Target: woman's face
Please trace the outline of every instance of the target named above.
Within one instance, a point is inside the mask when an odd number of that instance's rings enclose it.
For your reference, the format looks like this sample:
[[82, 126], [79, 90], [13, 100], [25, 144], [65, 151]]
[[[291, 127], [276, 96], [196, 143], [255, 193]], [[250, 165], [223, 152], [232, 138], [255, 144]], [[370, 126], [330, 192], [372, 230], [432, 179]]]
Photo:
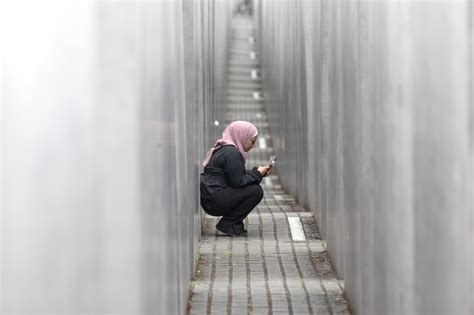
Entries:
[[257, 136], [255, 136], [246, 143], [243, 148], [245, 152], [247, 152], [251, 150], [255, 145], [257, 138]]

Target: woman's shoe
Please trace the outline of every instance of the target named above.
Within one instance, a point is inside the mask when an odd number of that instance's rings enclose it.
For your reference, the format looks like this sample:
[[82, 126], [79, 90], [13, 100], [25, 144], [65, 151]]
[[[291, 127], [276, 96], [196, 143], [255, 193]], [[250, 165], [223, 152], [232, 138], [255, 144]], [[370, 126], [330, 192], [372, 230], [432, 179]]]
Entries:
[[247, 234], [247, 230], [245, 230], [244, 225], [244, 223], [242, 222], [238, 223], [234, 226], [234, 228], [239, 236], [245, 235]]
[[235, 237], [240, 235], [234, 230], [233, 226], [225, 227], [220, 227], [216, 226], [216, 235], [221, 236], [228, 236]]
[[219, 236], [230, 236], [234, 237], [239, 236], [244, 236], [248, 233], [247, 232], [243, 227], [243, 222], [242, 225], [238, 224], [224, 227], [216, 226], [216, 234]]

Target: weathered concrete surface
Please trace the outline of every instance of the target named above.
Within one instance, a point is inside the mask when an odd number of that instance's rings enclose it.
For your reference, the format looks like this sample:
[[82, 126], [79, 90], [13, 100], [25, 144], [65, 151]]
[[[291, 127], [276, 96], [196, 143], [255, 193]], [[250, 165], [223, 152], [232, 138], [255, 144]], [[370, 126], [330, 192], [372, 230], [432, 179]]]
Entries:
[[473, 172], [472, 35], [473, 8], [469, 1], [257, 1], [255, 21], [259, 28], [264, 89], [275, 150], [280, 156], [278, 167], [282, 184], [316, 215], [322, 236], [328, 240], [328, 250], [340, 277], [345, 279], [347, 294], [355, 312], [359, 314], [470, 314], [474, 313], [473, 267], [474, 263]]
[[234, 3], [210, 1], [2, 1], [0, 5], [1, 59], [0, 88], [1, 162], [0, 225], [1, 281], [0, 314], [184, 314], [200, 233], [198, 182], [200, 162], [209, 143], [216, 133], [211, 124], [219, 112], [219, 92], [224, 81], [228, 24]]

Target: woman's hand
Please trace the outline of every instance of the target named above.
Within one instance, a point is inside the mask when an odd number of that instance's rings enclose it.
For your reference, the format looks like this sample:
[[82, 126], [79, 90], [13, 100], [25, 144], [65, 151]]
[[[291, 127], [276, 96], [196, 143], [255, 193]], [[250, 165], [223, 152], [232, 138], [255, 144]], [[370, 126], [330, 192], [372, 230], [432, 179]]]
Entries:
[[256, 169], [261, 173], [262, 177], [264, 177], [268, 176], [271, 172], [271, 166], [267, 165], [263, 165], [265, 166], [260, 166]]

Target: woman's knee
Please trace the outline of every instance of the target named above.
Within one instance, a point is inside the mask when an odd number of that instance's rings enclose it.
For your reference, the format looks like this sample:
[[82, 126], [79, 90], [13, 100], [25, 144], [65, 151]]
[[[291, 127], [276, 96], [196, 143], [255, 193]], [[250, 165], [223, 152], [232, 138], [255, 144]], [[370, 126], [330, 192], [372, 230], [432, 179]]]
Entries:
[[254, 195], [257, 200], [260, 201], [262, 200], [264, 195], [263, 188], [258, 184], [252, 186], [254, 190]]

